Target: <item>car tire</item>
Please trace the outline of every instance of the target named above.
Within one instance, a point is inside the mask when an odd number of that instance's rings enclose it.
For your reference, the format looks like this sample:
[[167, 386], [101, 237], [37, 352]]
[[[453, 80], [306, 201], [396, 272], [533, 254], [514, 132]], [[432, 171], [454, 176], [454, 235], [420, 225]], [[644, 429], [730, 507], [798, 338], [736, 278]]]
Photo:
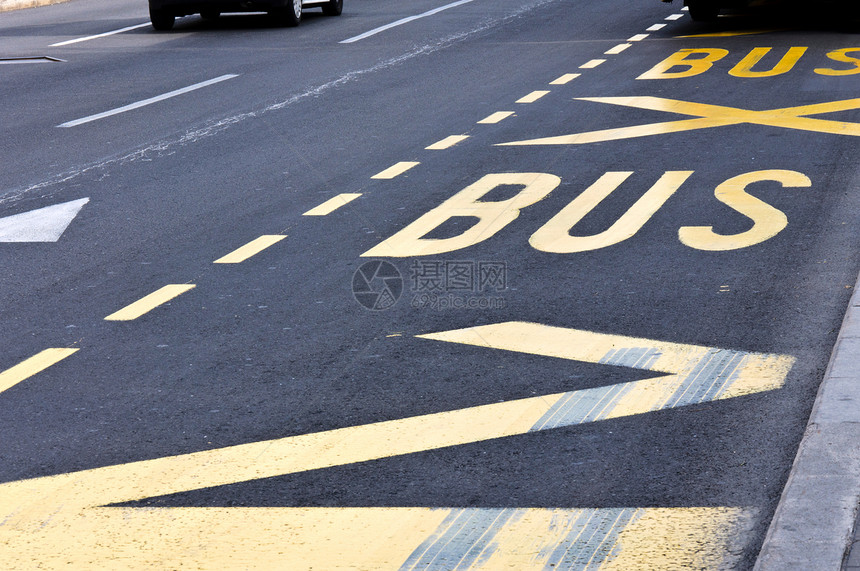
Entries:
[[718, 4], [712, 0], [688, 0], [687, 3], [691, 19], [698, 22], [714, 22], [718, 17], [720, 12], [720, 8]]
[[294, 27], [299, 25], [301, 21], [302, 5], [302, 0], [289, 0], [289, 5], [285, 7], [276, 9], [269, 12], [270, 15], [278, 25], [286, 27]]
[[323, 14], [327, 16], [337, 16], [342, 13], [343, 5], [343, 0], [329, 0], [329, 2], [323, 5], [322, 8]]
[[153, 28], [157, 31], [169, 31], [173, 28], [175, 20], [175, 16], [167, 10], [150, 8], [150, 17]]

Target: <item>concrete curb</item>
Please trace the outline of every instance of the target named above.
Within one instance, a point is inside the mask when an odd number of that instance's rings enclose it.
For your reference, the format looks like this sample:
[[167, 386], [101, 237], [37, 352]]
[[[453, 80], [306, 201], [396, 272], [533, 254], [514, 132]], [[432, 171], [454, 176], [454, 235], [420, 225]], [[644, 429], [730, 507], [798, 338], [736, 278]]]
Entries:
[[753, 571], [818, 570], [839, 571], [853, 538], [854, 525], [860, 502], [860, 304], [860, 277], [853, 294], [795, 461]]
[[70, 1], [68, 0], [0, 0], [0, 12], [50, 5]]

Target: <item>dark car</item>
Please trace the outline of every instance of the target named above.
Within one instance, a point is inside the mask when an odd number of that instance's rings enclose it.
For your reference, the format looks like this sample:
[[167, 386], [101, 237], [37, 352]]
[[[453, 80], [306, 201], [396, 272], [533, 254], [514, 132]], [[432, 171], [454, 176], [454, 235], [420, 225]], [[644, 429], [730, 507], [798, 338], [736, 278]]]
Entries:
[[[723, 8], [743, 8], [760, 3], [752, 0], [684, 0], [684, 5], [688, 7], [690, 17], [695, 21], [709, 22], [716, 20]], [[835, 8], [844, 16], [850, 18], [857, 18], [860, 14], [860, 2], [856, 0], [817, 0], [813, 2], [806, 0], [784, 0], [780, 2], [772, 2], [776, 5], [778, 4], [785, 7], [796, 6], [813, 6], [817, 9], [824, 8]], [[665, 2], [672, 2], [672, 0], [661, 0]]]
[[206, 19], [214, 19], [227, 12], [266, 12], [280, 24], [286, 26], [296, 26], [301, 22], [302, 8], [313, 7], [321, 7], [324, 14], [334, 16], [342, 14], [343, 0], [149, 0], [149, 8], [152, 25], [156, 30], [165, 31], [172, 29], [176, 17], [199, 14]]

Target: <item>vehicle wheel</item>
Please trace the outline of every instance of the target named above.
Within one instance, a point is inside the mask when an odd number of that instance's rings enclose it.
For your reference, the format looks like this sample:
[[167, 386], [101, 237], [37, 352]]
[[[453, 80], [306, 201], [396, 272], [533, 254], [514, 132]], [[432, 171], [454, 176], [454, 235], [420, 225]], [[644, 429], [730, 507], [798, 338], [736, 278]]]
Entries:
[[206, 10], [201, 12], [201, 17], [205, 20], [215, 20], [219, 18], [221, 14], [218, 10]]
[[702, 22], [712, 22], [717, 19], [720, 11], [719, 5], [711, 0], [688, 0], [687, 4], [691, 18], [695, 21]]
[[270, 16], [274, 18], [277, 23], [282, 26], [291, 27], [297, 26], [300, 24], [302, 11], [302, 0], [290, 0], [290, 5], [271, 11]]
[[173, 27], [175, 19], [174, 15], [166, 10], [162, 9], [154, 9], [150, 8], [150, 17], [153, 28], [158, 31], [170, 31]]
[[329, 2], [323, 5], [322, 8], [323, 13], [328, 16], [337, 16], [342, 13], [343, 5], [343, 0], [329, 0]]

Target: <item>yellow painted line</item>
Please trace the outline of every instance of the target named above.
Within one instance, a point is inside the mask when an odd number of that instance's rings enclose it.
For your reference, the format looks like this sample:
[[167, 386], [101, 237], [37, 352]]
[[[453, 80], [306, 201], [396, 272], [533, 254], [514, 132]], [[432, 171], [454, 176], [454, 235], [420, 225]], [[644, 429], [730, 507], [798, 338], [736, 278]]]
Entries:
[[535, 102], [549, 93], [551, 91], [540, 90], [536, 90], [525, 96], [515, 102], [524, 104], [531, 103]]
[[[31, 570], [35, 561], [43, 569], [263, 569], [353, 571], [358, 569], [391, 570], [461, 569], [473, 571], [571, 569], [642, 571], [658, 569], [734, 569], [739, 562], [738, 537], [745, 537], [754, 528], [756, 509], [729, 507], [564, 509], [560, 508], [377, 508], [373, 507], [235, 508], [118, 508], [93, 507], [75, 512], [62, 508], [41, 527], [5, 524], [0, 530], [0, 548], [5, 570]], [[591, 563], [571, 566], [570, 561]]]
[[442, 150], [450, 148], [463, 141], [470, 137], [467, 135], [453, 135], [445, 138], [431, 145], [426, 147], [425, 150]]
[[332, 198], [303, 214], [305, 216], [324, 216], [360, 197], [362, 193], [342, 193]]
[[751, 35], [757, 35], [784, 31], [787, 29], [761, 29], [757, 30], [733, 31], [700, 34], [681, 36], [677, 36], [677, 38], [691, 39], [700, 38], [712, 38], [733, 37]]
[[607, 61], [604, 59], [593, 59], [580, 66], [580, 69], [592, 69], [597, 67], [601, 65]]
[[127, 321], [136, 319], [163, 304], [195, 287], [195, 284], [169, 284], [114, 313], [103, 319], [110, 321]]
[[626, 41], [630, 42], [638, 42], [648, 38], [651, 34], [638, 34], [633, 36]]
[[605, 55], [617, 55], [621, 53], [632, 46], [632, 43], [623, 43], [625, 44], [620, 44], [616, 46], [605, 52], [604, 51]]
[[564, 85], [577, 78], [582, 75], [578, 73], [569, 73], [563, 75], [549, 83], [552, 85]]
[[392, 166], [371, 177], [373, 179], [393, 179], [421, 163], [417, 162], [402, 161], [404, 162], [399, 162]]
[[848, 136], [860, 136], [860, 123], [855, 123], [812, 118], [806, 116], [860, 109], [860, 98], [786, 108], [760, 111], [645, 96], [641, 97], [614, 97], [578, 98], [578, 100], [596, 102], [693, 116], [698, 118], [657, 123], [507, 143], [501, 143], [502, 146], [511, 145], [580, 144], [609, 141], [741, 124], [745, 123]]
[[20, 363], [0, 373], [0, 393], [33, 376], [75, 353], [79, 349], [71, 348], [50, 348], [44, 350]]
[[213, 262], [219, 264], [235, 264], [240, 263], [255, 255], [286, 238], [286, 235], [263, 235], [256, 239]]
[[502, 111], [500, 112], [496, 112], [479, 121], [478, 120], [478, 124], [496, 124], [509, 117], [515, 114], [511, 111]]

